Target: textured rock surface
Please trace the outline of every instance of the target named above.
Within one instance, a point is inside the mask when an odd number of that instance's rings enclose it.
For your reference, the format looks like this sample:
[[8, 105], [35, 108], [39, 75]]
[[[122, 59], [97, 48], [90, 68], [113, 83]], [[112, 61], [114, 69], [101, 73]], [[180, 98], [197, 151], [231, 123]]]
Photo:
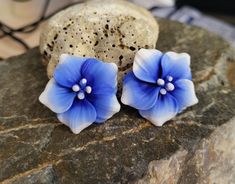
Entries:
[[154, 161], [152, 161], [149, 165], [148, 171], [145, 177], [137, 182], [134, 183], [139, 184], [164, 184], [187, 183], [214, 184], [231, 184], [235, 183], [235, 133], [235, 117], [227, 123], [217, 128], [208, 138], [204, 138], [201, 142], [192, 153], [187, 155], [187, 150], [181, 150], [170, 156], [170, 158]]
[[119, 79], [121, 79], [123, 74], [131, 67], [131, 63], [137, 50], [141, 48], [155, 48], [158, 36], [158, 24], [152, 15], [146, 10], [126, 1], [118, 0], [95, 0], [77, 5], [60, 12], [49, 21], [41, 35], [40, 48], [42, 54], [45, 62], [49, 62], [47, 70], [48, 72], [48, 76], [52, 76], [55, 66], [57, 65], [59, 56], [64, 53], [72, 54], [85, 57], [95, 57], [107, 62], [115, 62], [119, 67]]
[[[199, 102], [198, 104], [190, 108], [162, 127], [155, 127], [145, 120], [141, 118], [135, 110], [124, 106], [119, 113], [102, 125], [93, 125], [78, 135], [72, 134], [69, 129], [58, 122], [54, 114], [39, 103], [37, 98], [42, 91], [48, 79], [37, 48], [30, 51], [24, 55], [0, 62], [0, 164], [0, 182], [7, 183], [92, 183], [132, 183], [144, 181], [157, 181], [156, 176], [167, 182], [171, 181], [186, 184], [218, 182], [225, 183], [234, 177], [234, 138], [231, 132], [234, 132], [235, 103], [234, 76], [235, 61], [234, 50], [226, 42], [214, 35], [198, 28], [186, 26], [179, 23], [164, 20], [160, 20], [160, 33], [157, 48], [163, 51], [171, 50], [181, 52], [189, 52], [192, 57], [192, 70]], [[158, 167], [162, 170], [157, 174], [148, 174], [148, 167], [157, 169]], [[172, 171], [175, 175], [167, 176], [162, 175]]]
[[168, 159], [156, 160], [151, 162], [148, 167], [148, 171], [144, 178], [139, 180], [139, 181], [133, 183], [138, 184], [176, 184], [178, 181], [181, 175], [183, 170], [183, 166], [186, 159], [187, 153], [187, 151], [186, 150], [178, 151], [169, 158]]
[[[185, 177], [182, 177], [180, 181], [186, 183], [194, 178], [198, 183], [207, 184], [220, 184], [222, 183], [231, 184], [235, 183], [235, 124], [235, 117], [231, 121], [223, 125], [215, 130], [209, 138], [203, 140], [196, 151], [191, 159], [187, 163], [184, 169], [184, 173]], [[193, 178], [192, 176], [193, 172], [189, 172], [193, 165], [194, 169], [195, 167]]]

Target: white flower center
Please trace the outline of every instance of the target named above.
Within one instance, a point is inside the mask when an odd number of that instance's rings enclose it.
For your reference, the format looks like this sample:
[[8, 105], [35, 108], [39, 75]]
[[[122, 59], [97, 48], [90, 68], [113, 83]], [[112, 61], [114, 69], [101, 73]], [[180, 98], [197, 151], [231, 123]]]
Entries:
[[160, 88], [160, 92], [162, 95], [166, 95], [167, 92], [166, 89], [162, 88], [161, 90]]
[[80, 90], [80, 86], [78, 84], [74, 84], [76, 85], [73, 85], [72, 89], [74, 92], [78, 92]]
[[160, 94], [165, 95], [167, 94], [167, 92], [173, 91], [175, 88], [174, 84], [172, 83], [173, 79], [173, 77], [168, 75], [164, 81], [162, 78], [158, 78], [157, 81], [157, 85], [160, 86], [161, 86], [160, 93]]
[[168, 81], [171, 82], [173, 81], [173, 77], [168, 75], [167, 78]]
[[83, 93], [82, 91], [77, 94], [78, 99], [83, 100], [85, 97], [84, 91]]
[[93, 91], [92, 90], [91, 86], [86, 86], [85, 91], [87, 91], [85, 92], [89, 94]]
[[164, 86], [165, 85], [165, 81], [163, 79], [159, 78], [157, 81], [157, 84], [160, 86]]
[[88, 85], [87, 84], [87, 79], [83, 78], [79, 81], [79, 84], [76, 84], [72, 86], [72, 90], [77, 93], [77, 97], [79, 100], [83, 100], [84, 99], [86, 95], [84, 94], [88, 93], [86, 94], [91, 94], [92, 90], [92, 87]]
[[168, 91], [172, 91], [176, 88], [175, 87], [172, 83], [167, 83], [166, 86], [166, 90]]
[[80, 80], [80, 85], [82, 86], [87, 84], [87, 79], [84, 78]]

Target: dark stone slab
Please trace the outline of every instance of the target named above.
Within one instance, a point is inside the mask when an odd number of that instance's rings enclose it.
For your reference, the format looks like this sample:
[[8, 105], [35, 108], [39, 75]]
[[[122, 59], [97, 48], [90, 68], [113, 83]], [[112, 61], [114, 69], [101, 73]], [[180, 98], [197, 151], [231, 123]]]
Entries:
[[[157, 48], [163, 51], [173, 50], [179, 52], [188, 52], [192, 57], [192, 68], [193, 76], [199, 101], [197, 105], [188, 109], [162, 127], [155, 127], [139, 116], [136, 110], [123, 106], [121, 111], [103, 125], [93, 125], [78, 135], [72, 134], [67, 127], [59, 123], [52, 112], [38, 102], [38, 97], [47, 82], [46, 69], [41, 63], [41, 57], [37, 48], [31, 50], [23, 55], [11, 58], [5, 61], [0, 61], [0, 178], [0, 182], [7, 183], [96, 183], [124, 183], [133, 182], [143, 177], [151, 161], [169, 158], [181, 149], [185, 150], [181, 156], [193, 154], [201, 140], [208, 137], [219, 126], [226, 123], [235, 116], [235, 74], [235, 61], [234, 50], [227, 43], [217, 36], [201, 29], [166, 20], [159, 20], [160, 26], [160, 34]], [[182, 175], [191, 175], [182, 171]], [[191, 181], [196, 181], [195, 176]], [[182, 180], [182, 176], [178, 176]]]

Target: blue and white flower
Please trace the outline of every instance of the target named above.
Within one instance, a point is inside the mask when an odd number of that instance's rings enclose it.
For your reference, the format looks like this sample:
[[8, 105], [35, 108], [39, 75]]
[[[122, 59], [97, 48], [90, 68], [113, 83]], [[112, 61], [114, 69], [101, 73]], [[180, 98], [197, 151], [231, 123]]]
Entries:
[[158, 50], [150, 49], [140, 49], [137, 53], [134, 59], [133, 68], [133, 72], [129, 72], [125, 77], [123, 83], [123, 91], [121, 101], [125, 104], [133, 107], [139, 110], [140, 115], [149, 120], [156, 126], [162, 126], [167, 121], [173, 118], [178, 113], [188, 107], [198, 103], [198, 100], [195, 94], [194, 83], [193, 85], [190, 64], [190, 57], [188, 54], [184, 53], [179, 54], [174, 52], [167, 52], [164, 54]]
[[77, 134], [94, 122], [101, 123], [108, 119], [120, 110], [120, 105], [116, 97], [117, 87], [117, 72], [118, 70], [116, 64], [110, 63], [104, 63], [93, 58], [85, 58], [63, 54], [60, 58], [60, 62], [55, 69], [53, 78], [48, 83], [45, 89], [39, 97], [39, 101], [56, 113], [59, 120], [70, 128], [73, 133]]

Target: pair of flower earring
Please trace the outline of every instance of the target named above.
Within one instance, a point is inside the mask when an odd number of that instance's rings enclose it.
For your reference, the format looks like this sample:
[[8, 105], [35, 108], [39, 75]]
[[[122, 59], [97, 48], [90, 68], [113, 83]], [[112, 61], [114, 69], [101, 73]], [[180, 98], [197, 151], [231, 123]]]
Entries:
[[[48, 83], [39, 98], [40, 102], [56, 113], [59, 120], [70, 128], [73, 133], [77, 134], [93, 123], [102, 123], [111, 117], [120, 110], [120, 105], [116, 97], [117, 87], [117, 77], [118, 69], [115, 63], [106, 63], [93, 58], [86, 58], [62, 54], [59, 63], [55, 69], [53, 77]], [[163, 53], [157, 50], [151, 49], [140, 49], [135, 56], [133, 64], [133, 71], [129, 72], [124, 78], [123, 83], [123, 88], [121, 100], [122, 103], [138, 109], [141, 116], [147, 119], [157, 126], [161, 126], [167, 121], [171, 119], [178, 113], [186, 108], [195, 104], [198, 102], [195, 92], [190, 67], [190, 56], [184, 52], [180, 54], [173, 52], [169, 52]]]

